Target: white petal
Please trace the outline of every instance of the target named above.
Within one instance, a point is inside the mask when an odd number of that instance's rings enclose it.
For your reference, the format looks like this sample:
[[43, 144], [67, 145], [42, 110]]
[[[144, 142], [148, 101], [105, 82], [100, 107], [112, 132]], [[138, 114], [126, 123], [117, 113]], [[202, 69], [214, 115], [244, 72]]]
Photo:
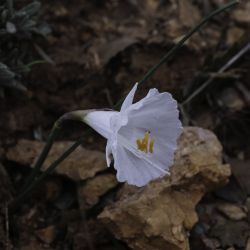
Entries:
[[[150, 89], [146, 97], [144, 98], [148, 98], [159, 94], [159, 91], [155, 88], [151, 89]], [[143, 97], [142, 101], [144, 99]]]
[[[173, 132], [172, 129], [176, 130], [175, 135], [180, 133], [181, 127], [182, 129], [181, 123], [179, 119], [179, 112], [177, 108], [177, 103], [172, 97], [169, 93], [162, 93], [149, 98], [144, 98], [139, 102], [132, 105], [127, 113], [128, 117], [128, 125], [132, 128], [143, 128], [148, 129], [151, 131], [155, 131], [158, 135], [169, 133], [171, 137]], [[166, 131], [167, 128], [171, 131]]]
[[125, 110], [131, 105], [132, 105], [135, 93], [137, 89], [138, 84], [137, 82], [126, 97], [121, 107], [121, 112]]
[[[156, 159], [155, 158], [157, 157], [152, 157], [152, 155], [150, 154], [146, 154], [143, 152], [137, 149], [135, 141], [134, 140], [132, 144], [131, 141], [119, 134], [118, 137], [117, 135], [119, 145], [121, 145], [135, 156], [140, 159], [146, 162], [152, 167], [158, 170], [164, 175], [168, 173], [168, 170], [169, 164], [162, 164]], [[164, 152], [164, 156], [166, 155]]]
[[141, 187], [145, 185], [151, 181], [152, 180], [163, 176], [164, 174], [162, 171], [157, 168], [155, 168], [148, 162], [144, 159], [138, 157], [128, 150], [122, 146], [118, 144], [116, 153], [114, 156], [114, 166], [117, 171], [117, 177], [118, 181], [123, 182], [125, 181], [129, 183], [127, 184], [135, 185], [139, 187]]
[[110, 167], [111, 162], [112, 158], [111, 156], [112, 152], [112, 143], [111, 139], [109, 139], [107, 140], [106, 151], [106, 159], [108, 167]]
[[[168, 169], [171, 165], [173, 161], [174, 155], [177, 145], [177, 140], [182, 130], [182, 126], [179, 117], [179, 112], [177, 108], [177, 104], [170, 94], [166, 93], [157, 94], [155, 91], [151, 91], [148, 96], [141, 100], [141, 101], [130, 106], [127, 112], [128, 117], [128, 121], [126, 125], [121, 127], [118, 132], [121, 138], [125, 138], [126, 142], [124, 146], [138, 157], [143, 158], [156, 167], [168, 171]], [[150, 139], [154, 139], [154, 153], [145, 153], [137, 149], [136, 140], [143, 138], [146, 131], [150, 131]]]
[[84, 117], [84, 122], [86, 123], [104, 137], [108, 139], [111, 135], [112, 133], [110, 121], [112, 116], [118, 113], [117, 111], [92, 111], [94, 112], [90, 112], [85, 116]]

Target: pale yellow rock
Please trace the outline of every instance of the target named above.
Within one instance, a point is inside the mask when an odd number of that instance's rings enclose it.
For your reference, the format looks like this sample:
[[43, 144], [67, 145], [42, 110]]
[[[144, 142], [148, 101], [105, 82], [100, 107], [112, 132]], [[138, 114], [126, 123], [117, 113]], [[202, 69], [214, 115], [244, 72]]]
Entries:
[[[104, 153], [98, 151], [90, 150], [85, 149], [79, 146], [73, 153], [62, 162], [60, 164], [55, 170], [56, 173], [62, 174], [76, 181], [83, 180], [95, 176], [96, 173], [107, 168], [106, 161]], [[34, 166], [37, 158], [40, 154], [44, 146], [43, 142], [34, 141], [22, 139], [18, 141], [15, 147], [9, 149], [6, 155], [7, 159], [13, 161], [17, 162], [21, 164], [30, 166]], [[46, 169], [63, 153], [75, 142], [58, 142], [54, 143], [52, 148], [43, 166], [42, 171]]]
[[171, 168], [171, 175], [164, 178], [152, 182], [143, 188], [130, 187], [126, 184], [118, 194], [117, 200], [113, 205], [106, 207], [104, 211], [99, 215], [99, 219], [109, 228], [117, 238], [126, 242], [132, 249], [143, 250], [163, 250], [167, 249], [176, 250], [185, 250], [189, 249], [188, 238], [189, 232], [198, 219], [195, 209], [195, 206], [206, 192], [226, 183], [230, 174], [230, 169], [228, 165], [222, 163], [222, 148], [216, 136], [210, 131], [195, 127], [189, 127], [184, 129], [183, 133], [179, 139], [179, 145], [173, 166]]
[[217, 209], [226, 216], [230, 219], [233, 220], [241, 220], [247, 217], [247, 215], [243, 208], [240, 207], [240, 206], [230, 203], [222, 203], [218, 205], [217, 204]]
[[84, 210], [89, 209], [98, 203], [100, 197], [106, 193], [108, 191], [115, 187], [118, 183], [114, 174], [103, 174], [95, 177], [78, 186], [78, 199], [81, 211], [82, 210]]

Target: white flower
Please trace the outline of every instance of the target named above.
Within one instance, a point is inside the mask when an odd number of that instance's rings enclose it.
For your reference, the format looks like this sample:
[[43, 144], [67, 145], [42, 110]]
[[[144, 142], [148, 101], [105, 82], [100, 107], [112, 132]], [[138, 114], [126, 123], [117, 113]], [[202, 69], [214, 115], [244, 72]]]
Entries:
[[177, 145], [177, 140], [182, 130], [182, 126], [178, 117], [179, 113], [177, 107], [177, 102], [172, 98], [171, 94], [165, 92], [159, 93], [157, 89], [150, 89], [146, 97], [133, 104], [134, 95], [137, 88], [137, 83], [135, 85], [126, 98], [123, 103], [120, 112], [114, 111], [91, 111], [84, 117], [84, 121], [90, 126], [107, 139], [106, 156], [108, 166], [111, 164], [111, 154], [114, 160], [114, 167], [117, 171], [117, 177], [118, 181], [122, 182], [126, 181], [130, 184], [135, 185], [140, 187], [145, 185], [150, 181], [168, 174], [168, 170], [172, 163]]

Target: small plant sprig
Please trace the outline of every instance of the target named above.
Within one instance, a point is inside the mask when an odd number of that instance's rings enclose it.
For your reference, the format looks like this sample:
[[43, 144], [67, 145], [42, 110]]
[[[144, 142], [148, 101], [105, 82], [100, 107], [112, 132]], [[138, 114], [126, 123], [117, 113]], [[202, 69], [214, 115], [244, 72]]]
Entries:
[[46, 36], [50, 31], [48, 26], [39, 21], [39, 14], [41, 6], [40, 2], [36, 1], [33, 1], [22, 8], [18, 10], [14, 9], [13, 0], [0, 0], [0, 71], [0, 89], [7, 88], [14, 88], [25, 92], [27, 89], [21, 82], [21, 78], [22, 74], [30, 70], [30, 62], [33, 60], [30, 51], [30, 47], [35, 35], [39, 35]]
[[[116, 106], [120, 106], [121, 102], [124, 101], [120, 112], [114, 111], [97, 111], [93, 110], [79, 111], [75, 111], [65, 114], [56, 121], [51, 131], [46, 144], [37, 161], [31, 174], [28, 178], [19, 196], [11, 202], [9, 208], [14, 210], [19, 205], [32, 190], [35, 187], [81, 144], [83, 137], [80, 138], [39, 176], [38, 175], [43, 164], [53, 144], [53, 142], [58, 134], [65, 120], [78, 120], [86, 123], [89, 125], [102, 135], [108, 139], [108, 142], [106, 150], [107, 162], [110, 163], [109, 153], [113, 153], [114, 159], [119, 158], [119, 147], [116, 143], [119, 136], [123, 137], [122, 145], [126, 150], [124, 151], [131, 151], [137, 158], [145, 160], [146, 164], [153, 166], [157, 169], [161, 165], [161, 161], [157, 163], [154, 159], [142, 154], [149, 152], [153, 154], [154, 142], [150, 135], [150, 131], [146, 130], [144, 134], [139, 131], [124, 131], [129, 138], [135, 133], [139, 136], [137, 139], [131, 138], [134, 143], [137, 143], [136, 153], [134, 147], [128, 140], [124, 140], [124, 135], [120, 135], [118, 130], [123, 126], [126, 126], [131, 129], [128, 117], [133, 116], [133, 112], [140, 109], [145, 110], [150, 110], [147, 106], [148, 103], [152, 104], [158, 101], [160, 106], [162, 105], [160, 99], [162, 95], [168, 95], [168, 93], [163, 93], [159, 94], [158, 90], [152, 89], [144, 99], [132, 105], [132, 103], [135, 90], [131, 91], [127, 97], [118, 102]], [[164, 55], [160, 62], [148, 71], [142, 79], [136, 86], [143, 83], [153, 75], [158, 70], [161, 65], [169, 60], [179, 48], [181, 48], [188, 39], [213, 17], [230, 8], [231, 8], [240, 2], [238, 0], [234, 0], [216, 10], [205, 18], [196, 26], [185, 35], [182, 40], [175, 45], [169, 52]], [[131, 180], [130, 172], [125, 173], [121, 171], [121, 175], [117, 177], [120, 181]], [[144, 177], [143, 181], [139, 180], [139, 186], [144, 185], [150, 180], [149, 176], [145, 176], [146, 173], [141, 173]], [[168, 111], [171, 114], [175, 115], [168, 118], [170, 119], [176, 116], [176, 107]], [[157, 110], [153, 110], [151, 113], [154, 118], [157, 118]], [[155, 172], [151, 170], [152, 179], [158, 176]], [[109, 126], [112, 126], [113, 136], [109, 130]], [[138, 184], [137, 180], [132, 180], [131, 183]], [[164, 111], [160, 119], [165, 117]], [[179, 122], [176, 119], [174, 126]], [[169, 108], [172, 102], [170, 97], [170, 99]], [[135, 120], [142, 114], [138, 114]], [[117, 119], [117, 115], [122, 117]], [[159, 154], [157, 158], [162, 158]], [[103, 112], [96, 115], [97, 112]], [[141, 174], [137, 173], [139, 178]], [[171, 150], [171, 158], [173, 153]], [[134, 159], [130, 161], [134, 163]], [[111, 112], [109, 114], [104, 112]]]

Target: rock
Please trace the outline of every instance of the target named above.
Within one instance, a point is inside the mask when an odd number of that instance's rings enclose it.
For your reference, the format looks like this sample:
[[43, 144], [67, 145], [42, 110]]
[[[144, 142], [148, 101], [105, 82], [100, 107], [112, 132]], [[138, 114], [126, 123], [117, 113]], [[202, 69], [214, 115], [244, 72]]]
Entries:
[[[187, 0], [180, 0], [179, 3], [179, 17], [180, 21], [184, 26], [188, 27], [192, 27], [197, 23], [198, 23], [201, 18], [201, 15], [199, 9], [189, 1]], [[192, 15], [189, 14], [192, 13]]]
[[244, 221], [231, 221], [229, 220], [224, 223], [215, 225], [213, 229], [211, 230], [210, 235], [211, 236], [217, 238], [220, 242], [223, 249], [226, 247], [236, 246], [240, 248], [244, 248], [246, 244], [246, 242], [249, 236], [250, 230], [248, 223]]
[[219, 204], [217, 207], [218, 210], [230, 219], [233, 220], [241, 220], [247, 217], [247, 215], [244, 210], [240, 207], [234, 204], [230, 203], [221, 203], [223, 204]]
[[206, 249], [210, 250], [219, 249], [220, 245], [220, 243], [217, 239], [209, 238], [208, 238], [205, 236], [202, 237], [202, 242], [203, 242], [206, 248]]
[[244, 100], [239, 93], [235, 88], [229, 87], [228, 88], [224, 88], [219, 95], [219, 97], [218, 104], [228, 109], [233, 112], [236, 112], [242, 110], [245, 106]]
[[52, 226], [48, 226], [48, 227], [37, 230], [36, 231], [35, 233], [37, 237], [45, 243], [49, 244], [53, 243], [54, 239], [55, 241], [56, 235], [56, 229], [54, 225], [50, 225]]
[[227, 38], [226, 36], [227, 45], [231, 47], [232, 46], [240, 40], [240, 39], [244, 34], [244, 30], [238, 27], [232, 26], [234, 27], [229, 28], [227, 32]]
[[[55, 169], [56, 173], [64, 175], [75, 181], [84, 180], [91, 177], [95, 176], [96, 173], [107, 168], [106, 162], [105, 155], [101, 152], [90, 150], [85, 149], [79, 146], [75, 151], [60, 164], [60, 166]], [[8, 160], [14, 161], [20, 164], [31, 166], [34, 166], [37, 158], [41, 152], [43, 147], [45, 143], [41, 142], [22, 139], [13, 147], [8, 150], [6, 156]], [[73, 142], [67, 142], [55, 142], [43, 166], [42, 171], [46, 170], [61, 154], [73, 144]]]
[[19, 250], [43, 250], [47, 249], [45, 250], [51, 250], [55, 248], [51, 248], [48, 246], [42, 246], [38, 239], [37, 239], [34, 237], [30, 237], [29, 242], [27, 243], [22, 243], [22, 246], [20, 246]]
[[249, 250], [250, 250], [250, 236], [247, 241], [246, 248], [244, 249]]
[[98, 203], [100, 197], [106, 193], [106, 192], [115, 187], [118, 183], [114, 174], [106, 174], [104, 175], [99, 175], [92, 179], [88, 180], [84, 183], [78, 187], [78, 199], [80, 207], [81, 210], [85, 210], [90, 208], [94, 206], [94, 205]]
[[195, 127], [186, 127], [179, 139], [179, 146], [176, 154], [174, 163], [170, 170], [171, 175], [152, 182], [143, 188], [130, 187], [126, 184], [118, 194], [117, 200], [114, 204], [107, 206], [99, 216], [100, 221], [106, 225], [117, 238], [126, 242], [132, 249], [145, 250], [159, 250], [163, 249], [180, 250], [189, 249], [188, 236], [191, 229], [198, 219], [195, 207], [205, 193], [217, 187], [226, 183], [230, 174], [230, 170], [229, 165], [222, 163], [222, 148], [216, 136], [210, 131]]
[[250, 14], [249, 16], [250, 10], [250, 2], [246, 1], [243, 5], [243, 1], [242, 4], [238, 7], [240, 8], [235, 9], [232, 14], [233, 19], [238, 22], [240, 23], [249, 24], [250, 22]]

